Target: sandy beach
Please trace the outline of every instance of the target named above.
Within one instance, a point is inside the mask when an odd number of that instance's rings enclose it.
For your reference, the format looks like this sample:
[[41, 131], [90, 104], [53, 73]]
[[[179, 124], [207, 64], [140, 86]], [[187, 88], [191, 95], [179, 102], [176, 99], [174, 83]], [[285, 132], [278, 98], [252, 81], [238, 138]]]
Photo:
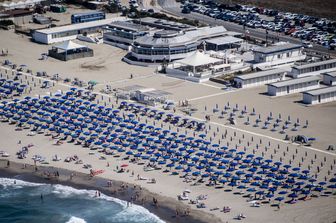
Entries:
[[[310, 170], [317, 180], [328, 181], [335, 175], [336, 152], [326, 150], [329, 145], [335, 145], [336, 117], [336, 102], [309, 108], [300, 103], [300, 95], [272, 98], [264, 95], [265, 87], [242, 90], [223, 90], [220, 85], [210, 82], [197, 84], [171, 78], [156, 73], [154, 68], [132, 66], [120, 61], [126, 51], [107, 45], [99, 45], [87, 44], [95, 50], [95, 57], [63, 62], [50, 58], [46, 60], [39, 60], [41, 54], [46, 53], [50, 46], [36, 44], [26, 37], [5, 31], [0, 31], [0, 48], [9, 49], [9, 55], [1, 58], [2, 62], [7, 59], [17, 64], [24, 64], [35, 73], [39, 71], [45, 71], [50, 75], [58, 73], [61, 77], [78, 78], [86, 81], [95, 80], [99, 83], [94, 90], [98, 95], [96, 103], [110, 108], [118, 106], [113, 95], [98, 94], [107, 85], [117, 88], [137, 84], [171, 92], [170, 98], [177, 102], [188, 99], [190, 107], [178, 107], [177, 114], [186, 117], [185, 110], [193, 108], [195, 111], [190, 118], [203, 122], [205, 116], [209, 115], [211, 119], [206, 125], [206, 138], [212, 142], [269, 159]], [[1, 176], [19, 176], [26, 180], [59, 183], [76, 187], [98, 189], [108, 194], [127, 201], [134, 191], [130, 190], [125, 193], [110, 194], [123, 182], [143, 188], [142, 194], [148, 200], [143, 206], [167, 222], [236, 222], [235, 217], [241, 213], [247, 216], [243, 221], [252, 223], [259, 222], [333, 222], [336, 217], [336, 203], [335, 196], [322, 196], [293, 204], [281, 203], [281, 210], [267, 203], [257, 208], [246, 202], [247, 198], [239, 194], [240, 190], [235, 188], [231, 191], [224, 191], [229, 188], [218, 189], [201, 184], [197, 186], [184, 182], [184, 178], [160, 171], [144, 171], [143, 165], [128, 162], [122, 157], [106, 156], [102, 159], [102, 154], [66, 141], [60, 145], [55, 145], [54, 140], [42, 133], [34, 136], [27, 136], [30, 130], [16, 131], [14, 125], [8, 125], [8, 122], [0, 122], [0, 150], [9, 154], [8, 160], [13, 164], [7, 169], [5, 160], [0, 162]], [[252, 127], [258, 114], [264, 121], [271, 111], [275, 118], [280, 113], [284, 120], [290, 115], [294, 123], [299, 118], [301, 126], [297, 132], [289, 131], [285, 134], [259, 127]], [[236, 126], [230, 125], [227, 120], [228, 115], [221, 117], [220, 112], [212, 111], [217, 105], [221, 111], [228, 102], [232, 108], [237, 104], [241, 111], [245, 105], [250, 113], [254, 107], [257, 116], [250, 116], [250, 125], [243, 124], [248, 116], [238, 118]], [[69, 90], [69, 85], [62, 82], [54, 83], [52, 87], [46, 90], [40, 88], [42, 79], [25, 75], [21, 79], [31, 86], [31, 90], [20, 97], [46, 95], [50, 92]], [[199, 135], [201, 133], [144, 117], [140, 117], [140, 121], [165, 129], [180, 131], [188, 136]], [[178, 201], [177, 196], [187, 189], [191, 191], [189, 198], [194, 199], [200, 195], [208, 195], [204, 202], [206, 207], [201, 209], [185, 201]], [[91, 180], [88, 176], [90, 171], [73, 162], [67, 163], [62, 160], [75, 155], [81, 158], [84, 164], [90, 164], [93, 169], [101, 169], [105, 172]], [[311, 147], [296, 144], [284, 140], [286, 134], [292, 136], [300, 134], [318, 138]], [[57, 169], [62, 173], [59, 181], [46, 181], [41, 174], [45, 171], [53, 171]], [[16, 152], [27, 144], [33, 144], [26, 159], [16, 159]], [[38, 172], [34, 171], [32, 158], [36, 154], [47, 158], [48, 164], [38, 164]], [[191, 212], [188, 217], [173, 217], [176, 209], [183, 210], [190, 208]], [[7, 78], [12, 78], [12, 71], [7, 67], [1, 67], [1, 73]], [[151, 197], [156, 196], [161, 207], [156, 208], [152, 205]], [[126, 173], [118, 173], [116, 168], [127, 163]], [[106, 188], [106, 180], [113, 180], [113, 188]], [[225, 206], [230, 206], [231, 210], [228, 214], [220, 211]], [[55, 154], [62, 158], [61, 162], [51, 161]], [[76, 176], [70, 182], [69, 174], [76, 172]], [[153, 178], [157, 179], [155, 184], [147, 182]], [[307, 119], [309, 123], [308, 128], [303, 128]], [[138, 180], [137, 175], [142, 177], [147, 180]], [[22, 170], [23, 164], [31, 165]], [[135, 75], [133, 79], [129, 79], [131, 74]]]

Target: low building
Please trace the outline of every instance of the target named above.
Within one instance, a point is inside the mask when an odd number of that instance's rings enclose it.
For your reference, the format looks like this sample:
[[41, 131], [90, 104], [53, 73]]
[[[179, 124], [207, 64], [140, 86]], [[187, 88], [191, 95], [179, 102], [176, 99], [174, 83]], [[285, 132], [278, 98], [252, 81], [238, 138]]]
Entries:
[[321, 77], [319, 76], [308, 76], [310, 77], [306, 77], [300, 78], [287, 80], [274, 83], [270, 84], [267, 85], [268, 89], [267, 91], [269, 96], [282, 96], [311, 90], [319, 88], [320, 86], [319, 81], [320, 83]]
[[221, 37], [209, 39], [205, 41], [206, 45], [206, 50], [220, 51], [229, 49], [238, 48], [240, 47], [243, 41], [243, 39], [238, 38], [231, 36], [225, 36]]
[[138, 24], [133, 22], [134, 21], [128, 20], [130, 21], [117, 21], [113, 22], [107, 26], [104, 32], [103, 39], [104, 37], [104, 43], [119, 47], [123, 49], [128, 49], [130, 45], [132, 45], [136, 39], [145, 35], [149, 33], [150, 29], [149, 27]]
[[327, 85], [336, 85], [336, 71], [332, 71], [334, 72], [330, 72], [324, 73], [322, 75], [323, 79], [323, 83]]
[[234, 80], [236, 86], [242, 88], [254, 87], [272, 83], [277, 82], [284, 80], [286, 73], [286, 71], [282, 69], [273, 69], [269, 70], [257, 72], [236, 76]]
[[336, 101], [336, 86], [332, 86], [330, 87], [322, 88], [306, 92], [303, 92], [303, 102], [306, 104], [311, 104], [313, 105], [318, 104], [331, 102]]
[[47, 44], [51, 44], [76, 39], [78, 35], [84, 35], [93, 33], [102, 32], [103, 28], [105, 27], [112, 22], [115, 21], [125, 20], [125, 18], [121, 17], [117, 17], [115, 18], [107, 19], [89, 22], [83, 23], [74, 24], [63, 26], [45, 29], [37, 30], [34, 31], [32, 36], [34, 41], [40, 43]]
[[53, 46], [51, 50], [48, 51], [48, 56], [64, 61], [81, 58], [88, 57], [92, 57], [93, 55], [93, 50], [89, 48], [86, 46], [75, 43], [71, 41], [67, 41], [57, 45]]
[[301, 45], [289, 43], [282, 43], [284, 42], [268, 47], [259, 47], [253, 50], [255, 65], [254, 63], [253, 68], [273, 67], [277, 66], [294, 64], [296, 61], [300, 61], [305, 59], [306, 57], [307, 56], [303, 54], [303, 49]]
[[330, 59], [332, 60], [327, 60], [311, 63], [309, 63], [301, 65], [297, 65], [293, 66], [291, 72], [288, 74], [294, 78], [302, 77], [306, 76], [319, 75], [319, 74], [331, 71], [336, 70], [336, 59]]

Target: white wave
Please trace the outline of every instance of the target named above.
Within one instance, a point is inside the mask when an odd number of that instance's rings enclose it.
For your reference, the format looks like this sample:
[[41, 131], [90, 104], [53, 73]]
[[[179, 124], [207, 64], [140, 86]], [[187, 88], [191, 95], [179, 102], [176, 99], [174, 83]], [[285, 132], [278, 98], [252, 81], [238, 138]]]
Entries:
[[136, 205], [133, 204], [133, 205], [127, 208], [124, 208], [123, 211], [122, 211], [118, 213], [114, 216], [115, 218], [126, 222], [129, 221], [133, 221], [137, 222], [141, 219], [142, 222], [147, 222], [166, 223], [157, 216], [150, 212], [142, 206]]
[[8, 178], [0, 178], [0, 185], [1, 185], [6, 188], [10, 186], [17, 188], [28, 187], [34, 187], [44, 185], [46, 184], [34, 183], [33, 183], [16, 179]]
[[[122, 210], [115, 216], [119, 219], [125, 219], [125, 221], [130, 220], [131, 215], [135, 221], [140, 219], [144, 221], [150, 220], [159, 223], [165, 223], [160, 218], [153, 214], [143, 207], [138, 205], [133, 205], [127, 208], [127, 202], [113, 197], [108, 196], [102, 193], [101, 193], [100, 197], [96, 197], [96, 191], [94, 190], [78, 189], [68, 186], [58, 184], [52, 185], [50, 183], [49, 187], [44, 187], [40, 188], [41, 190], [35, 192], [38, 194], [44, 191], [46, 193], [53, 193], [62, 198], [66, 198], [70, 197], [79, 196], [83, 198], [94, 199], [100, 199], [112, 202], [121, 206]], [[6, 178], [0, 178], [0, 185], [4, 186], [5, 188], [10, 186], [15, 188], [30, 187], [42, 186], [42, 185], [46, 186], [49, 184], [33, 183], [24, 181], [16, 179]], [[85, 220], [75, 217], [71, 217], [67, 223], [85, 223]]]
[[53, 189], [52, 193], [56, 194], [61, 197], [65, 198], [67, 197], [80, 196], [84, 198], [95, 199], [100, 199], [112, 202], [118, 204], [122, 207], [123, 210], [116, 215], [117, 219], [124, 219], [127, 223], [127, 220], [130, 220], [130, 216], [133, 216], [135, 221], [136, 220], [142, 219], [144, 221], [150, 220], [158, 223], [162, 223], [165, 221], [163, 221], [158, 217], [150, 212], [145, 208], [141, 206], [132, 204], [134, 205], [127, 207], [127, 202], [113, 197], [108, 196], [102, 193], [101, 193], [100, 197], [96, 197], [96, 191], [94, 190], [78, 189], [72, 187], [61, 185], [53, 185]]
[[86, 221], [84, 219], [73, 216], [65, 223], [86, 223]]

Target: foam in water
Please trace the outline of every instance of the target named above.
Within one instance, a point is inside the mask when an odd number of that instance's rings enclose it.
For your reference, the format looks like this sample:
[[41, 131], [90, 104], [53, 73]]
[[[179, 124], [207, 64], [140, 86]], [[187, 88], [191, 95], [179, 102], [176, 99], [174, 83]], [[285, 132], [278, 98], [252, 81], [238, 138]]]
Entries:
[[[120, 206], [121, 211], [115, 215], [116, 219], [122, 220], [122, 222], [138, 222], [141, 218], [141, 221], [146, 222], [165, 223], [160, 218], [153, 214], [143, 207], [138, 205], [133, 205], [127, 208], [127, 202], [119, 199], [108, 196], [104, 194], [101, 194], [100, 197], [96, 197], [96, 191], [94, 190], [78, 189], [71, 187], [57, 184], [53, 185], [49, 184], [33, 183], [15, 179], [5, 178], [0, 178], [0, 185], [7, 189], [13, 188], [14, 189], [19, 189], [25, 187], [38, 187], [38, 190], [30, 191], [30, 195], [34, 195], [39, 196], [40, 193], [47, 194], [53, 194], [58, 197], [66, 199], [80, 197], [80, 199], [87, 199], [102, 200], [107, 201]], [[65, 223], [87, 223], [84, 219], [74, 216], [68, 216], [71, 218]]]
[[73, 216], [69, 219], [70, 220], [65, 223], [87, 223], [84, 219]]
[[[143, 207], [138, 205], [133, 205], [129, 207], [127, 207], [127, 202], [113, 197], [108, 196], [102, 193], [99, 198], [97, 197], [96, 196], [96, 191], [92, 190], [78, 189], [76, 189], [72, 187], [61, 185], [53, 185], [53, 189], [52, 193], [57, 194], [61, 197], [64, 198], [78, 196], [80, 196], [84, 198], [95, 199], [102, 199], [104, 200], [113, 202], [120, 205], [123, 209], [123, 211], [122, 211], [116, 215], [119, 219], [131, 220], [135, 220], [140, 218], [142, 219], [146, 217], [147, 218], [143, 220], [149, 219], [147, 220], [151, 219], [154, 220], [159, 223], [159, 222], [164, 223], [160, 218], [153, 214]], [[130, 219], [130, 215], [135, 217], [135, 219]]]
[[34, 187], [44, 185], [46, 184], [34, 183], [28, 182], [16, 179], [6, 178], [0, 178], [0, 185], [1, 185], [5, 188], [10, 187], [8, 186], [17, 187]]

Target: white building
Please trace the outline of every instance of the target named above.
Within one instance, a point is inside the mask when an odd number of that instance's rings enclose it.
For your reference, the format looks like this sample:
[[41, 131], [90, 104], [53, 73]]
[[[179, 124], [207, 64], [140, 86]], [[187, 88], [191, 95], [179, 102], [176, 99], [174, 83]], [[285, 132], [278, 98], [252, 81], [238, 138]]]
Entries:
[[319, 75], [319, 74], [336, 70], [336, 59], [330, 59], [332, 60], [318, 61], [320, 62], [308, 63], [306, 64], [293, 66], [291, 72], [288, 74], [294, 78], [302, 77], [306, 76]]
[[323, 79], [323, 83], [327, 85], [336, 85], [336, 71], [332, 71], [334, 72], [330, 72], [324, 73], [322, 75]]
[[273, 96], [282, 96], [301, 92], [316, 89], [320, 87], [319, 83], [321, 79], [322, 78], [318, 75], [319, 76], [312, 76], [294, 79], [282, 81], [266, 85], [268, 86], [268, 95]]
[[336, 101], [336, 86], [331, 86], [333, 87], [328, 87], [314, 90], [306, 92], [303, 92], [303, 102], [307, 104], [312, 104], [312, 105]]
[[278, 82], [284, 80], [286, 73], [286, 71], [282, 69], [272, 69], [270, 70], [269, 70], [258, 72], [251, 73], [243, 75], [236, 76], [234, 79], [235, 85], [238, 87], [243, 88], [259, 86], [271, 83]]
[[284, 65], [287, 65], [294, 64], [294, 62], [303, 60], [307, 57], [303, 53], [303, 49], [301, 45], [294, 44], [281, 42], [276, 45], [271, 46], [267, 47], [259, 47], [253, 50], [254, 55], [254, 59], [255, 65], [254, 63], [253, 68], [266, 68]]
[[215, 27], [205, 27], [190, 31], [163, 30], [155, 32], [154, 35], [148, 34], [144, 36], [137, 38], [132, 45], [131, 52], [123, 58], [127, 63], [132, 63], [132, 61], [138, 62], [151, 63], [160, 63], [165, 61], [168, 62], [176, 60], [182, 59], [191, 55], [196, 51], [198, 47], [204, 40], [225, 35], [226, 29], [222, 26], [217, 26]]
[[202, 82], [207, 81], [217, 73], [230, 69], [230, 64], [225, 64], [223, 59], [214, 58], [207, 54], [197, 51], [192, 54], [192, 55], [180, 60], [178, 60], [168, 65], [165, 70], [167, 75], [173, 77], [191, 81], [196, 82]]
[[117, 17], [115, 18], [107, 19], [89, 22], [84, 23], [80, 23], [63, 26], [45, 29], [37, 30], [35, 30], [32, 36], [34, 41], [40, 43], [47, 44], [51, 44], [76, 39], [79, 35], [83, 35], [100, 32], [102, 31], [102, 28], [114, 21], [125, 20], [125, 18], [121, 17]]

